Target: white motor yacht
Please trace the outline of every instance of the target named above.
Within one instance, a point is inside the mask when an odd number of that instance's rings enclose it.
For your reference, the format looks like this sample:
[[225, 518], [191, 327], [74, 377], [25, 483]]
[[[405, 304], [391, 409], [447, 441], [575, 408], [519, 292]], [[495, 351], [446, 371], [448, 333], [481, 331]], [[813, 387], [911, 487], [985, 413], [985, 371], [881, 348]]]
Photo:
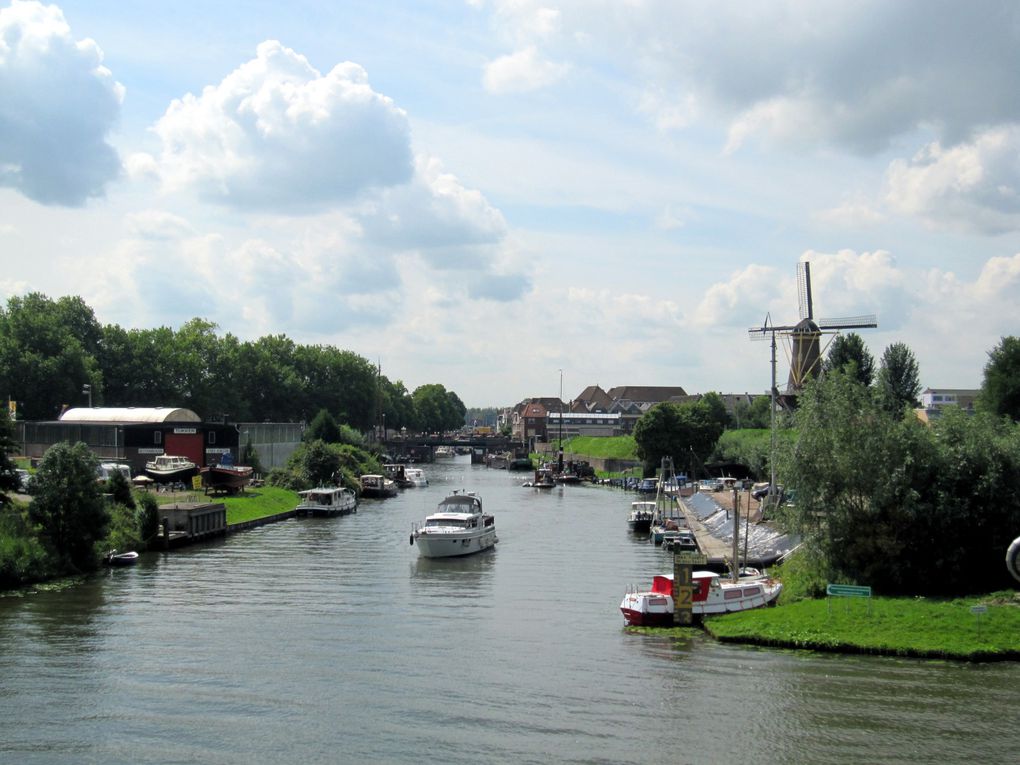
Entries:
[[420, 556], [428, 558], [455, 557], [480, 552], [493, 547], [498, 540], [492, 515], [483, 513], [481, 497], [474, 493], [455, 492], [440, 503], [436, 513], [427, 516], [423, 523], [414, 525], [410, 539], [412, 545], [417, 544]]

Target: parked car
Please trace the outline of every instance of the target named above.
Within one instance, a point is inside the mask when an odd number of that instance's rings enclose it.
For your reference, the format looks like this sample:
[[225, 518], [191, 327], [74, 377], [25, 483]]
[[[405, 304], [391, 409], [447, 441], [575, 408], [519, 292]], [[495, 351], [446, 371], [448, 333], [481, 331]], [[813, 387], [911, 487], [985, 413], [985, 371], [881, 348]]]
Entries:
[[698, 485], [699, 491], [708, 492], [715, 492], [720, 491], [725, 487], [722, 481], [718, 479], [702, 479]]

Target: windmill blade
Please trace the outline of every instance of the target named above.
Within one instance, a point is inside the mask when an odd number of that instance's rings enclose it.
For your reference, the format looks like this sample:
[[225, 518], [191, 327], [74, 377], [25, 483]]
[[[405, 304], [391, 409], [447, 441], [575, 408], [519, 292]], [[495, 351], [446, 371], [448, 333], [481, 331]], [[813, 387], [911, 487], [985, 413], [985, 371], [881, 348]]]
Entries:
[[806, 261], [797, 263], [798, 298], [800, 319], [813, 319], [813, 306], [810, 281], [810, 264]]
[[877, 318], [875, 314], [850, 317], [819, 319], [817, 323], [818, 328], [822, 330], [830, 330], [860, 328], [877, 328]]

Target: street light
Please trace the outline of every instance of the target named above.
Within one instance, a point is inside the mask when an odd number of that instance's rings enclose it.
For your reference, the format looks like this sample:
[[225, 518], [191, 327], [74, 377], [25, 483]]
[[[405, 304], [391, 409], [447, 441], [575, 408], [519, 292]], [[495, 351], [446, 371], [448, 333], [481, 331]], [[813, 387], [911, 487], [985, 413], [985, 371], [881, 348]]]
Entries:
[[91, 384], [84, 384], [82, 390], [82, 394], [87, 394], [88, 398], [88, 407], [92, 409], [92, 403]]

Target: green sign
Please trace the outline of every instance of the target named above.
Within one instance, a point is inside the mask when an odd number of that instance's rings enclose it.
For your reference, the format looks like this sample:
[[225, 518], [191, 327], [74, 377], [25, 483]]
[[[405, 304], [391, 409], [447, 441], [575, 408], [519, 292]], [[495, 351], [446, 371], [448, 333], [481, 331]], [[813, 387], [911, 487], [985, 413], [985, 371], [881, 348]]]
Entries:
[[707, 564], [708, 560], [707, 556], [703, 554], [689, 551], [679, 551], [674, 554], [674, 562], [684, 565], [703, 565]]
[[872, 594], [870, 586], [860, 586], [837, 584], [828, 584], [826, 590], [827, 596], [850, 597], [866, 597], [870, 598]]

